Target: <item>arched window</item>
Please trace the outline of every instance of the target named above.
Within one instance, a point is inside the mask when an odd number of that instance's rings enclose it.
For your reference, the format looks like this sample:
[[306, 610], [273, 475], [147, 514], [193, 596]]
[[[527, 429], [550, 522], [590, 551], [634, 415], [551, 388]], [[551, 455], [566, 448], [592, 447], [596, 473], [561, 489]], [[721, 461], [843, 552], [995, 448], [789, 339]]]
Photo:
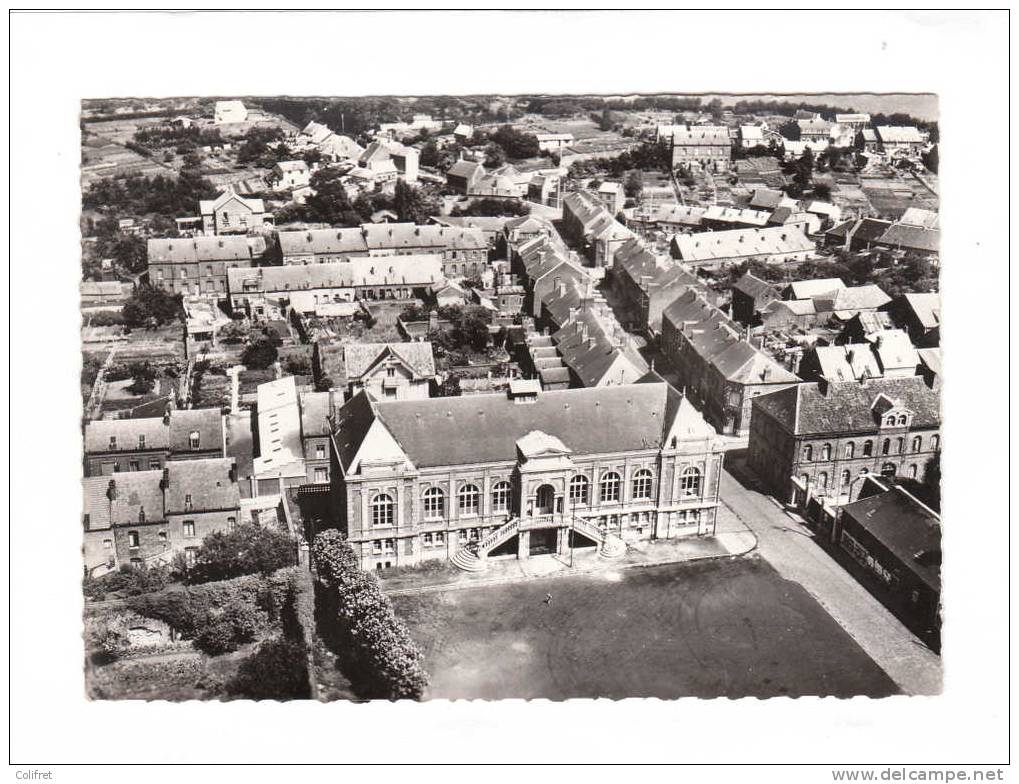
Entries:
[[424, 518], [428, 520], [441, 519], [445, 512], [444, 493], [442, 489], [435, 487], [431, 487], [424, 492], [423, 501]]
[[831, 445], [826, 443], [822, 448], [821, 459], [826, 461], [831, 459], [832, 448]]
[[932, 435], [930, 441], [930, 445], [929, 447], [930, 451], [937, 451], [939, 447], [939, 435]]
[[479, 512], [479, 504], [480, 494], [477, 486], [470, 484], [466, 484], [459, 490], [458, 499], [459, 512], [461, 516], [476, 516]]
[[633, 477], [632, 496], [633, 500], [647, 500], [651, 498], [653, 476], [651, 471], [647, 469], [641, 469], [636, 472]]
[[615, 502], [620, 500], [620, 477], [618, 473], [611, 471], [603, 473], [600, 482], [600, 502]]
[[907, 423], [907, 416], [903, 414], [899, 416], [898, 420], [898, 424], [901, 425], [906, 425]]
[[504, 481], [500, 481], [493, 486], [492, 493], [492, 509], [494, 513], [503, 513], [509, 510], [511, 498], [511, 486], [509, 482]]
[[912, 451], [917, 452], [921, 451], [922, 447], [922, 436], [915, 436], [912, 442]]
[[863, 456], [872, 456], [873, 450], [873, 442], [869, 440], [864, 442], [863, 449]]
[[813, 449], [811, 445], [805, 445], [803, 452], [803, 460], [808, 462], [813, 460]]
[[696, 496], [700, 494], [701, 476], [700, 470], [696, 467], [689, 467], [682, 472], [680, 486], [681, 494], [685, 496]]
[[804, 473], [800, 475], [800, 480], [804, 487], [808, 486], [810, 482], [809, 474]]
[[822, 489], [826, 489], [828, 485], [828, 476], [827, 472], [823, 471], [818, 474], [818, 486]]
[[589, 504], [589, 481], [584, 475], [576, 475], [571, 478], [569, 485], [569, 499], [571, 504]]
[[379, 493], [372, 499], [370, 504], [371, 520], [373, 526], [392, 526], [394, 522], [394, 503], [392, 497], [385, 493]]
[[896, 424], [896, 418], [894, 415], [890, 415], [885, 419], [886, 425], [892, 426]]
[[916, 479], [918, 474], [918, 466], [915, 464], [911, 464], [909, 467], [909, 471], [908, 475], [910, 479]]
[[848, 442], [845, 447], [845, 457], [850, 459], [854, 457], [855, 453], [855, 442]]
[[901, 454], [904, 450], [904, 437], [899, 437], [896, 442], [896, 453]]
[[843, 470], [841, 476], [841, 490], [844, 492], [848, 492], [851, 481], [851, 472], [848, 470]]
[[886, 438], [882, 441], [881, 455], [888, 455], [890, 451], [891, 444], [891, 440]]
[[881, 468], [881, 475], [884, 477], [894, 477], [896, 474], [896, 467], [894, 463], [887, 462], [883, 464]]

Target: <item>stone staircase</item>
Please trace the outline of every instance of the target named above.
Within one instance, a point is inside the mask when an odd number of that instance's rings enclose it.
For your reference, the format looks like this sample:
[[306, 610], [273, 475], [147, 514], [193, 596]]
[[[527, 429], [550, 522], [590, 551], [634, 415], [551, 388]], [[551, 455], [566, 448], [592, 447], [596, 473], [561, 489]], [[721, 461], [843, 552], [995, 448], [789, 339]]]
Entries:
[[450, 559], [452, 563], [462, 570], [473, 572], [482, 571], [487, 568], [487, 555], [494, 548], [507, 541], [519, 531], [519, 518], [512, 518], [476, 543], [459, 548]]
[[627, 547], [624, 541], [616, 535], [601, 531], [598, 527], [587, 521], [580, 518], [573, 518], [573, 529], [599, 543], [599, 556], [606, 559], [613, 559], [621, 557], [626, 553]]

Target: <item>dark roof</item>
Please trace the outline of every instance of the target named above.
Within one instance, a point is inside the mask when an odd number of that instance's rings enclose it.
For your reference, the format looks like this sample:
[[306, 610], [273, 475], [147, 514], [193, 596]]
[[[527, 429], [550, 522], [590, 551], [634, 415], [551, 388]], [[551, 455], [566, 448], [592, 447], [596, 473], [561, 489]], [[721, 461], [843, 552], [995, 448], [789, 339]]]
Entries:
[[848, 235], [849, 232], [856, 223], [852, 218], [835, 225], [826, 231], [824, 235], [845, 239]]
[[323, 436], [329, 436], [331, 429], [328, 422], [329, 408], [329, 392], [302, 392], [300, 396], [300, 409], [302, 433], [304, 437]]
[[755, 398], [753, 405], [769, 414], [791, 434], [832, 434], [877, 431], [877, 420], [873, 407], [878, 397], [882, 394], [913, 412], [913, 428], [931, 428], [940, 426], [940, 403], [938, 393], [928, 387], [921, 376], [911, 376], [903, 378], [885, 378], [835, 383], [803, 383], [772, 393]]
[[939, 252], [940, 242], [940, 230], [921, 227], [901, 223], [897, 223], [890, 226], [879, 239], [880, 244], [903, 249], [934, 253]]
[[[164, 469], [170, 474], [166, 494], [166, 514], [183, 514], [195, 512], [231, 509], [239, 506], [240, 495], [236, 475], [231, 479], [231, 469], [237, 469], [233, 458], [211, 458], [207, 459], [169, 461]], [[191, 506], [187, 508], [186, 495], [191, 495]]]
[[339, 409], [335, 418], [334, 437], [334, 443], [340, 463], [345, 467], [349, 466], [372, 425], [375, 416], [370, 395], [362, 391], [356, 395]]
[[223, 415], [219, 409], [206, 408], [208, 409], [180, 409], [172, 411], [170, 415], [170, 449], [174, 452], [191, 452], [190, 433], [196, 430], [199, 434], [200, 450], [223, 449]]
[[884, 492], [842, 506], [842, 514], [850, 517], [890, 551], [909, 570], [935, 591], [940, 591], [941, 533], [940, 517], [902, 488], [895, 486]]
[[[522, 406], [501, 395], [438, 398], [374, 403], [376, 414], [417, 467], [494, 463], [517, 460], [516, 441], [535, 430], [560, 438], [574, 453], [592, 454], [661, 448], [680, 411], [679, 393], [662, 383], [542, 392], [535, 401]], [[364, 395], [356, 396], [340, 410], [336, 445], [347, 466], [371, 425], [373, 406]], [[701, 416], [687, 403], [683, 416], [697, 419]]]
[[891, 225], [891, 222], [872, 218], [863, 218], [858, 224], [853, 236], [854, 241], [874, 242], [880, 239]]
[[[89, 518], [90, 530], [108, 529], [113, 525], [139, 523], [139, 511], [144, 509], [147, 523], [164, 520], [162, 491], [160, 485], [163, 475], [161, 470], [122, 472], [112, 476], [89, 477], [84, 480], [84, 512]], [[111, 483], [115, 488], [115, 500], [112, 504], [109, 495]]]
[[755, 300], [765, 298], [774, 299], [778, 299], [779, 293], [773, 285], [747, 272], [734, 284], [733, 289], [737, 290], [749, 296]]

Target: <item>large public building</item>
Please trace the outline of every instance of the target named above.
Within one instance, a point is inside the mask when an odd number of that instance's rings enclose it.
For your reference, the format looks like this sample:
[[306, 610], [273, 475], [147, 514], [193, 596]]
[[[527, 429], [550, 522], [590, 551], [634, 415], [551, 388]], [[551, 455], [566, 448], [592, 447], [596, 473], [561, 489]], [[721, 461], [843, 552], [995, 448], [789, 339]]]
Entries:
[[444, 558], [467, 570], [482, 570], [492, 558], [526, 558], [541, 554], [563, 554], [579, 547], [597, 548], [600, 555], [611, 558], [625, 553], [625, 542], [714, 534], [723, 451], [716, 432], [681, 393], [651, 374], [641, 384], [543, 392], [534, 384], [515, 382], [505, 394], [380, 402], [362, 391], [336, 411], [333, 424], [333, 488], [339, 521], [365, 570], [384, 569]]

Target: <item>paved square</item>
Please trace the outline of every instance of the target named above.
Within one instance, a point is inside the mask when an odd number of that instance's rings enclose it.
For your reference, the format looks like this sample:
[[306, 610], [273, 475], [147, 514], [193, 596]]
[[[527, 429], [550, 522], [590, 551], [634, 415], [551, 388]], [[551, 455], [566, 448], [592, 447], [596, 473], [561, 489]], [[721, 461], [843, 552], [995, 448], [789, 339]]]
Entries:
[[884, 696], [899, 693], [894, 683], [800, 585], [785, 580], [759, 558], [669, 565], [396, 597], [393, 604], [423, 649], [431, 681], [428, 698], [486, 698], [657, 697]]

